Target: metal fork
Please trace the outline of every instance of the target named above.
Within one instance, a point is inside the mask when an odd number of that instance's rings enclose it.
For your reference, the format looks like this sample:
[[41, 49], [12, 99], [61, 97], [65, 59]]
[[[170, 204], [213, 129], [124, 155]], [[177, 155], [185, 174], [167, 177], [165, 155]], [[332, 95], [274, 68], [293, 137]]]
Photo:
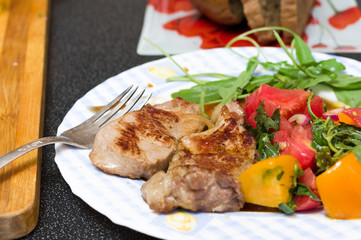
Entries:
[[[91, 117], [82, 123], [64, 132], [57, 136], [44, 137], [26, 144], [0, 157], [0, 168], [1, 168], [14, 160], [28, 152], [40, 147], [54, 143], [62, 143], [81, 148], [91, 148], [93, 144], [95, 136], [102, 126], [120, 116], [122, 116], [131, 110], [134, 105], [139, 102], [145, 91], [145, 89], [141, 90], [140, 93], [135, 94], [139, 87], [130, 86], [108, 104]], [[142, 102], [135, 107], [139, 109], [147, 103], [151, 96], [150, 93]]]

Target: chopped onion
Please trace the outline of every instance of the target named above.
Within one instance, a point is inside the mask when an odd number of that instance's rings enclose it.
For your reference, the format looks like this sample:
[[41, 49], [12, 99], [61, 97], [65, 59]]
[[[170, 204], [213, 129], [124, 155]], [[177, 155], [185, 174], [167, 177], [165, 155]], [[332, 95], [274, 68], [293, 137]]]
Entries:
[[322, 113], [322, 118], [325, 119], [327, 119], [329, 116], [331, 120], [335, 121], [339, 121], [338, 114], [342, 112], [344, 109], [344, 107], [340, 107], [342, 108], [333, 109], [328, 111], [323, 114]]
[[323, 119], [327, 119], [329, 116], [331, 120], [335, 121], [339, 121], [338, 115], [332, 114], [334, 115], [323, 114], [322, 117]]
[[294, 122], [294, 121], [298, 124], [302, 126], [306, 125], [310, 120], [310, 119], [307, 115], [301, 114], [296, 114], [294, 115], [287, 120], [290, 122]]

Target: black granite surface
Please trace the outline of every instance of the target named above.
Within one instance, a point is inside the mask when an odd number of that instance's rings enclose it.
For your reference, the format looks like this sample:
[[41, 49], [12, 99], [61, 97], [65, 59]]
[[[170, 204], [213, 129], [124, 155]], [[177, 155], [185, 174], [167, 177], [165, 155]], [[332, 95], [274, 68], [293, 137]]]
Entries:
[[[142, 26], [146, 0], [52, 0], [50, 18], [48, 61], [46, 80], [46, 95], [44, 136], [55, 135], [58, 127], [67, 112], [78, 99], [91, 89], [108, 78], [130, 68], [161, 57], [148, 57], [136, 55], [136, 49]], [[91, 208], [79, 198], [73, 194], [61, 175], [54, 161], [55, 154], [54, 146], [48, 146], [43, 149], [43, 157], [42, 161], [40, 211], [38, 224], [34, 230], [22, 239], [154, 239], [136, 231], [114, 224], [107, 218]], [[346, 56], [361, 60], [360, 54], [342, 54]]]

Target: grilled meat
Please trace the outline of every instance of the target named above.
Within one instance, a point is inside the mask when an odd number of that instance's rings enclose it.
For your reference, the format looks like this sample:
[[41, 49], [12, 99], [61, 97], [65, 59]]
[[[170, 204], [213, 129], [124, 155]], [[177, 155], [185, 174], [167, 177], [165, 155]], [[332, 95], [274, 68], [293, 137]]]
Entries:
[[240, 183], [237, 180], [240, 174], [254, 162], [257, 155], [255, 139], [248, 131], [239, 124], [243, 122], [244, 113], [240, 105], [234, 101], [224, 106], [220, 106], [213, 115], [212, 120], [217, 123], [215, 127], [200, 133], [195, 133], [187, 135], [179, 140], [178, 153], [174, 156], [166, 173], [162, 171], [157, 173], [146, 182], [142, 187], [142, 192], [144, 200], [149, 204], [150, 208], [158, 212], [167, 212], [180, 207], [194, 211], [217, 212], [232, 211], [237, 211], [243, 207], [244, 202], [242, 196]]
[[177, 98], [165, 103], [152, 106], [148, 105], [138, 111], [133, 111], [118, 119], [110, 123], [100, 130], [96, 136], [92, 150], [89, 156], [93, 164], [105, 172], [131, 178], [143, 178], [148, 179], [155, 173], [161, 170], [165, 171], [168, 167], [169, 162], [177, 150], [177, 139], [191, 133], [201, 131], [204, 127], [204, 123], [199, 119], [189, 116], [200, 115], [200, 109], [197, 104], [188, 102], [180, 98]]

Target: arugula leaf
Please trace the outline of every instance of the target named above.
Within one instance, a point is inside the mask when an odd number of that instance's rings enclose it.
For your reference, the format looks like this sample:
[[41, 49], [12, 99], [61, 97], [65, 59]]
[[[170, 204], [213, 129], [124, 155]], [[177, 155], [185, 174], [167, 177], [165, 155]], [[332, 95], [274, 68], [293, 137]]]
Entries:
[[298, 196], [308, 196], [313, 200], [317, 201], [321, 201], [316, 194], [314, 194], [312, 190], [306, 185], [300, 182], [298, 182], [296, 192], [295, 190], [295, 195]]
[[312, 55], [310, 48], [307, 45], [302, 39], [300, 36], [296, 35], [294, 35], [294, 37], [296, 48], [296, 55], [297, 59], [301, 65], [305, 66], [314, 65], [316, 62]]
[[256, 123], [256, 129], [250, 127], [249, 131], [251, 131], [256, 138], [258, 140], [263, 133], [268, 133], [270, 134], [274, 132], [279, 130], [280, 122], [280, 114], [279, 109], [276, 109], [271, 117], [268, 116], [264, 108], [263, 107], [263, 101], [258, 107], [256, 111], [258, 113], [257, 114], [254, 119], [255, 119]]
[[360, 89], [361, 83], [361, 77], [357, 77], [345, 74], [339, 73], [335, 73], [337, 77], [328, 83], [332, 87], [346, 90], [353, 90]]
[[357, 160], [361, 163], [361, 145], [356, 146], [353, 150], [352, 150], [355, 155], [356, 155]]
[[359, 89], [349, 90], [351, 89], [344, 89], [334, 88], [333, 90], [338, 100], [352, 107], [361, 107], [361, 98], [358, 96], [361, 96], [361, 88]]
[[299, 176], [303, 175], [304, 173], [298, 166], [297, 161], [294, 166], [294, 172], [292, 181], [292, 185], [290, 189], [289, 190], [290, 196], [286, 204], [284, 203], [279, 204], [279, 210], [287, 214], [291, 214], [295, 212], [296, 206], [293, 200], [293, 196], [294, 196], [296, 190], [299, 183], [298, 180]]
[[261, 76], [253, 77], [249, 83], [246, 87], [245, 89], [247, 92], [251, 92], [255, 89], [259, 87], [264, 84], [269, 84], [274, 80], [274, 76], [272, 75], [263, 75]]
[[258, 147], [257, 149], [261, 156], [260, 155], [260, 160], [266, 159], [268, 158], [275, 157], [279, 155], [279, 146], [276, 142], [272, 145], [271, 141], [274, 135], [274, 133], [270, 134], [266, 133], [262, 133], [258, 140]]
[[298, 84], [298, 88], [307, 89], [318, 84], [325, 82], [328, 82], [332, 79], [327, 75], [324, 74], [317, 76], [314, 78], [310, 78], [306, 80], [301, 82]]
[[295, 203], [294, 205], [293, 200], [290, 204], [280, 203], [278, 207], [280, 211], [284, 213], [289, 215], [295, 212], [295, 207], [296, 209]]
[[[249, 59], [248, 69], [237, 77], [219, 73], [203, 73], [191, 75], [187, 72], [169, 55], [149, 40], [145, 40], [157, 48], [180, 68], [185, 74], [185, 76], [178, 76], [167, 80], [170, 81], [186, 81], [195, 83], [198, 87], [192, 87], [189, 91], [183, 90], [173, 94], [172, 97], [181, 97], [189, 101], [195, 102], [199, 102], [200, 96], [200, 92], [205, 91], [205, 104], [219, 102], [225, 103], [229, 101], [233, 98], [241, 98], [253, 91], [257, 87], [265, 83], [277, 88], [288, 89], [301, 88], [306, 89], [319, 84], [324, 84], [332, 87], [338, 99], [351, 107], [361, 107], [361, 98], [356, 97], [361, 94], [361, 77], [352, 76], [339, 72], [345, 70], [345, 66], [334, 59], [331, 59], [318, 62], [313, 57], [310, 49], [300, 36], [289, 29], [282, 27], [275, 26], [253, 29], [237, 36], [228, 43], [226, 47], [241, 56], [240, 54], [230, 48], [235, 41], [243, 40], [247, 40], [252, 42], [258, 50], [257, 56]], [[263, 31], [273, 31], [278, 42], [293, 64], [284, 61], [273, 63], [268, 61], [262, 62], [258, 61], [258, 56], [262, 55], [259, 46], [255, 41], [251, 41], [248, 35]], [[275, 72], [273, 76], [267, 76], [263, 78], [251, 77], [254, 71], [250, 66], [255, 66], [257, 63], [263, 66], [264, 68]], [[294, 37], [291, 46], [290, 52], [275, 29], [290, 32]], [[204, 76], [215, 78], [215, 83], [209, 83], [208, 80], [197, 79]]]
[[224, 87], [231, 87], [234, 83], [234, 79], [227, 79], [229, 80], [224, 80], [212, 81], [202, 84], [196, 85], [188, 89], [184, 89], [177, 92], [172, 93], [171, 96], [172, 98], [181, 97], [186, 100], [192, 102], [199, 103], [199, 102], [202, 90], [206, 93], [204, 97], [205, 104], [206, 103], [210, 101], [217, 100], [221, 98], [218, 92], [219, 88], [223, 86]]
[[268, 62], [260, 62], [261, 65], [266, 69], [270, 70], [277, 71], [281, 68], [293, 68], [294, 66], [290, 64], [286, 61], [276, 62], [277, 63], [270, 62], [266, 61]]
[[[221, 104], [225, 104], [233, 99], [235, 99], [238, 94], [238, 93], [242, 93], [244, 88], [245, 88], [250, 81], [258, 65], [258, 62], [254, 56], [249, 62], [245, 71], [242, 72], [239, 76], [234, 82], [232, 86], [228, 88], [224, 87], [219, 88], [218, 92], [221, 97], [222, 97], [222, 101]], [[251, 60], [254, 59], [254, 61]]]
[[361, 128], [343, 123], [339, 125], [335, 123], [328, 117], [324, 122], [320, 119], [315, 119], [313, 123], [312, 133], [313, 137], [312, 146], [317, 152], [315, 156], [317, 166], [319, 167], [319, 173], [329, 168], [334, 165], [339, 158], [344, 155], [356, 148], [356, 153], [361, 146]]
[[271, 157], [279, 156], [279, 147], [277, 143], [272, 144], [271, 142], [274, 136], [275, 132], [279, 130], [280, 122], [280, 114], [279, 109], [276, 109], [272, 116], [270, 118], [266, 113], [263, 107], [263, 101], [256, 110], [257, 114], [254, 118], [256, 122], [257, 128], [252, 128], [252, 126], [245, 126], [255, 137], [257, 141], [258, 149], [257, 149], [261, 156], [260, 159], [261, 160]]
[[324, 72], [324, 73], [333, 72], [337, 72], [342, 71], [346, 69], [344, 65], [343, 64], [336, 61], [336, 59], [330, 59], [322, 61], [321, 61], [317, 63], [317, 68]]
[[199, 103], [202, 115], [208, 119], [209, 119], [209, 116], [206, 114], [204, 105], [205, 91], [202, 91], [201, 94], [200, 99], [200, 103]]

